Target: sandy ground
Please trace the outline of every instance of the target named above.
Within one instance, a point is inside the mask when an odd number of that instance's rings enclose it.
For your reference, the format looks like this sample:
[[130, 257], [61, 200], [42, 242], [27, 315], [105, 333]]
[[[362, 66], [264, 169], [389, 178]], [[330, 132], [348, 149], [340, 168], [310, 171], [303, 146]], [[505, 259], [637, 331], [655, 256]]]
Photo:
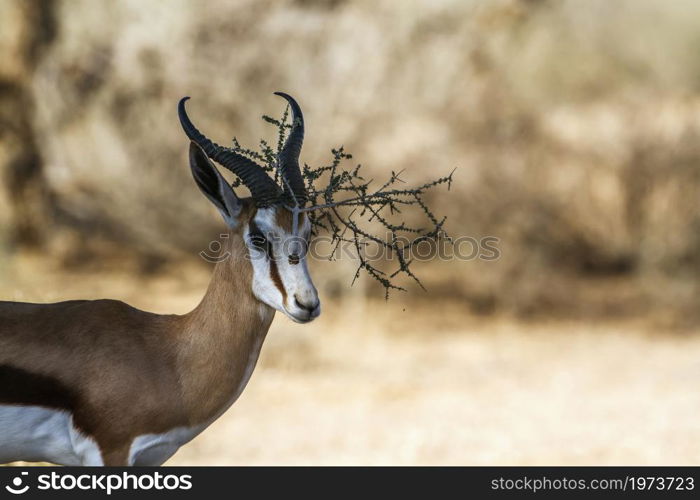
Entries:
[[573, 325], [525, 326], [506, 321], [465, 324], [460, 328], [422, 328], [399, 335], [383, 333], [372, 319], [377, 312], [371, 308], [365, 312], [328, 314], [323, 322], [304, 328], [291, 326], [279, 318], [272, 330], [260, 365], [239, 402], [217, 422], [171, 460], [169, 464], [696, 464], [700, 461], [700, 418], [700, 339], [643, 335], [627, 327]]
[[[240, 399], [227, 413], [168, 462], [172, 465], [298, 464], [700, 464], [700, 418], [700, 335], [652, 331], [642, 323], [595, 324], [555, 322], [523, 324], [510, 319], [471, 318], [456, 304], [405, 305], [399, 300], [387, 303], [354, 301], [344, 304], [326, 304], [323, 316], [312, 325], [297, 325], [278, 315], [268, 336], [258, 368]], [[0, 290], [18, 300], [56, 300], [69, 297], [112, 296], [158, 312], [183, 312], [194, 306], [206, 287], [207, 273], [195, 273], [186, 280], [176, 277], [136, 281], [122, 279], [123, 271], [100, 276], [85, 274], [68, 281], [51, 272], [23, 273], [21, 265]]]

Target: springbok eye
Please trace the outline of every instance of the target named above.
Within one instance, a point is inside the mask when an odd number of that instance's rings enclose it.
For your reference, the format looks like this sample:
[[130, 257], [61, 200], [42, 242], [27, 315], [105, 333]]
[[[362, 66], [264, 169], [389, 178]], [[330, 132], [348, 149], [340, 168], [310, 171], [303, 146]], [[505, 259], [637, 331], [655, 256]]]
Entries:
[[265, 247], [267, 243], [267, 239], [265, 237], [262, 233], [251, 233], [250, 236], [251, 243], [255, 246], [261, 248], [261, 249]]
[[259, 250], [265, 252], [269, 258], [272, 254], [272, 249], [271, 245], [269, 241], [262, 232], [256, 231], [250, 232], [250, 240], [252, 245]]

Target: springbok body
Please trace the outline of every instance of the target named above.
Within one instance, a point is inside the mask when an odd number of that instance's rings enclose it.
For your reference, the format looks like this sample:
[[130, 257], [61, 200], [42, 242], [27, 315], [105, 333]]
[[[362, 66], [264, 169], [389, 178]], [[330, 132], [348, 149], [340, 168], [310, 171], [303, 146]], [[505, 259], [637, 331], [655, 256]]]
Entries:
[[[308, 241], [311, 226], [305, 215], [286, 208], [290, 197], [297, 205], [305, 200], [294, 173], [304, 131], [301, 113], [292, 97], [282, 94], [291, 103], [296, 123], [279, 157], [280, 170], [286, 181], [285, 193], [277, 192], [275, 183], [253, 162], [204, 138], [187, 119], [182, 100], [179, 117], [190, 140], [190, 164], [197, 185], [219, 210], [229, 228], [225, 260], [217, 262], [209, 288], [200, 304], [186, 315], [160, 315], [142, 311], [114, 300], [76, 301], [47, 304], [0, 302], [0, 463], [18, 460], [50, 462], [67, 465], [160, 465], [217, 418], [238, 398], [250, 378], [276, 309], [302, 324], [318, 317], [321, 307], [306, 264], [304, 243]], [[207, 155], [236, 173], [250, 189], [253, 198], [238, 199]], [[274, 201], [286, 195], [286, 203]]]

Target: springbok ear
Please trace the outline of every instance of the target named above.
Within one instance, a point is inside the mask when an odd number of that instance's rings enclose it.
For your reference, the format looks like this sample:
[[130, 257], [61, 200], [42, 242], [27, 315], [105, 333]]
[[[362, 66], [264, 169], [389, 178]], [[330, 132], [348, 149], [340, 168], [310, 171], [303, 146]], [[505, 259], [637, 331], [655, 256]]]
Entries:
[[196, 143], [190, 142], [189, 157], [190, 165], [194, 179], [200, 189], [203, 193], [218, 209], [227, 225], [233, 229], [237, 226], [241, 208], [241, 203], [231, 187], [215, 166], [209, 159], [204, 151]]

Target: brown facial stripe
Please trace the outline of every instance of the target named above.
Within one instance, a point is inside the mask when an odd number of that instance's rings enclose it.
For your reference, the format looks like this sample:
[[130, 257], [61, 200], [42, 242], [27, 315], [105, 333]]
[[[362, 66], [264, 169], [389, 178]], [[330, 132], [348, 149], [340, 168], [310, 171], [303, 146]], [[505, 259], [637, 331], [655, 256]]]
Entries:
[[78, 397], [73, 391], [58, 380], [48, 376], [32, 373], [22, 369], [2, 364], [0, 368], [0, 404], [38, 406], [74, 412], [78, 404]]
[[[271, 251], [268, 251], [268, 259], [270, 263], [270, 277], [276, 287], [280, 292], [283, 298], [283, 302], [286, 304], [287, 296], [274, 256]], [[258, 233], [262, 233], [253, 218], [249, 222], [249, 229], [251, 234]], [[277, 210], [277, 214], [282, 211], [289, 212], [286, 210]], [[288, 220], [291, 221], [291, 216]], [[279, 216], [278, 218], [278, 224], [279, 222]]]
[[286, 303], [287, 297], [286, 291], [283, 285], [278, 269], [275, 259], [270, 259], [270, 276], [273, 282], [282, 295], [283, 299], [283, 303]]

